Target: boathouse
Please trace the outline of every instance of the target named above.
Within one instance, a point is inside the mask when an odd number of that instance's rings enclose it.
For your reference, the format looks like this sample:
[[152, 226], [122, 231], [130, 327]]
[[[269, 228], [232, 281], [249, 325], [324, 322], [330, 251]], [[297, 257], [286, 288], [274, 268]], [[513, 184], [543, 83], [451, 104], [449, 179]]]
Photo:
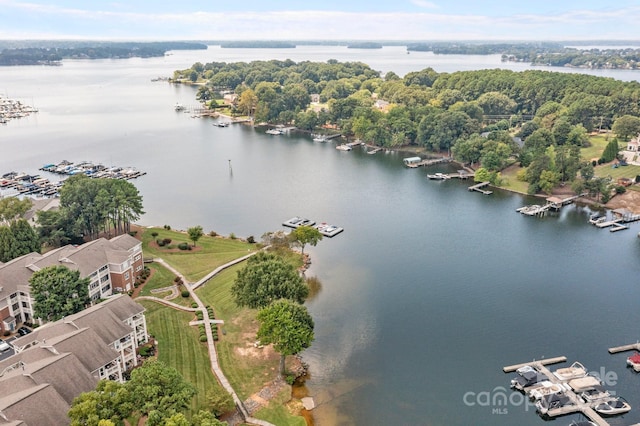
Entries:
[[407, 166], [414, 164], [420, 163], [423, 160], [419, 157], [407, 157], [409, 158], [404, 158], [403, 161], [404, 165]]

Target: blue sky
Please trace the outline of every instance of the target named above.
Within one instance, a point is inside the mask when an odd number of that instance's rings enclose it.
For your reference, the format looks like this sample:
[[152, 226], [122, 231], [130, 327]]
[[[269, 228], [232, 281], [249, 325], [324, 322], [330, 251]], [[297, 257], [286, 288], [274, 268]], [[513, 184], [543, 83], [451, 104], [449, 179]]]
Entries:
[[319, 39], [352, 40], [589, 40], [601, 39], [638, 40], [640, 33], [635, 29], [640, 15], [640, 1], [617, 0], [605, 6], [603, 1], [581, 0], [478, 1], [468, 0], [326, 0], [314, 2], [291, 0], [195, 1], [137, 0], [117, 1], [67, 0], [50, 1], [39, 0], [0, 0], [0, 39], [16, 39], [31, 38], [177, 40], [207, 39], [212, 40], [233, 39], [308, 40]]

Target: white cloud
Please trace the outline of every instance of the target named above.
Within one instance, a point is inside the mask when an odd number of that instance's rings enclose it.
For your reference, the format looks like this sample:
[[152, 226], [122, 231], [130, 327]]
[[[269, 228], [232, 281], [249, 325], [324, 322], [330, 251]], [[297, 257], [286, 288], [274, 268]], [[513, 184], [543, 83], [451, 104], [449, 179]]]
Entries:
[[436, 9], [440, 7], [436, 4], [432, 2], [424, 0], [411, 0], [411, 3], [415, 5], [416, 6], [427, 9]]

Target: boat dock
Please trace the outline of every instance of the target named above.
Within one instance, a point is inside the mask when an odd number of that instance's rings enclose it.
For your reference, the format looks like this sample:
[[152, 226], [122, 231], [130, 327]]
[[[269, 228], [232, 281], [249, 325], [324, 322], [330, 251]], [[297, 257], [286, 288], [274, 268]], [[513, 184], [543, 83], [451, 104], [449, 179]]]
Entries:
[[522, 214], [530, 216], [542, 216], [548, 211], [552, 209], [558, 211], [564, 206], [572, 203], [577, 199], [586, 195], [587, 194], [581, 194], [565, 198], [553, 197], [548, 197], [546, 200], [546, 204], [542, 205], [531, 205], [521, 207], [515, 210]]
[[409, 157], [409, 158], [402, 159], [406, 167], [411, 168], [415, 168], [427, 166], [452, 162], [454, 160], [450, 157], [443, 157], [432, 159], [423, 159], [419, 157]]
[[297, 217], [293, 217], [283, 222], [282, 225], [288, 227], [293, 228], [297, 228], [301, 226], [314, 226], [322, 235], [330, 238], [344, 231], [344, 228], [329, 224], [325, 222], [316, 225], [315, 221], [309, 219]]
[[489, 195], [492, 194], [492, 191], [482, 189], [490, 184], [490, 182], [486, 181], [474, 185], [469, 187], [468, 188], [469, 191], [476, 191], [481, 193], [485, 195]]
[[[567, 391], [562, 394], [568, 397], [570, 403], [560, 407], [551, 409], [546, 412], [546, 416], [551, 418], [563, 415], [575, 413], [581, 413], [598, 426], [609, 426], [609, 423], [592, 408], [601, 401], [584, 402], [580, 396], [574, 391]], [[566, 361], [566, 356], [559, 357], [524, 363], [503, 367], [505, 373], [513, 372], [522, 367], [526, 366], [530, 366], [540, 373], [546, 376], [548, 381], [555, 384], [564, 385], [567, 381], [561, 380], [545, 366]]]

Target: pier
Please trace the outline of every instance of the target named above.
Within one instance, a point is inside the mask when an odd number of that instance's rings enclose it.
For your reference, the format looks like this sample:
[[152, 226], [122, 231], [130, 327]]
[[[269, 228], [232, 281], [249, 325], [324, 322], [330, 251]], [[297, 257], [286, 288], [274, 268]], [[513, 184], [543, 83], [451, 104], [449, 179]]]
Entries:
[[640, 342], [635, 342], [637, 343], [614, 347], [608, 349], [608, 352], [612, 354], [627, 351], [635, 350], [640, 351]]
[[[599, 426], [609, 426], [609, 423], [592, 408], [601, 402], [598, 400], [587, 403], [582, 400], [580, 396], [576, 394], [576, 391], [567, 391], [562, 394], [569, 398], [570, 403], [561, 407], [548, 410], [546, 416], [551, 418], [563, 415], [581, 412], [585, 416], [591, 421]], [[566, 361], [566, 357], [562, 356], [554, 358], [545, 359], [503, 367], [505, 373], [513, 372], [522, 367], [526, 366], [530, 366], [540, 373], [545, 375], [549, 382], [560, 385], [565, 385], [568, 381], [561, 380], [545, 366]]]
[[521, 207], [515, 210], [522, 214], [530, 216], [542, 216], [548, 211], [552, 209], [558, 211], [564, 206], [572, 203], [577, 199], [586, 195], [585, 193], [565, 198], [553, 197], [547, 197], [545, 205], [530, 205]]
[[468, 188], [469, 191], [476, 191], [481, 193], [485, 195], [489, 195], [492, 194], [492, 191], [482, 189], [490, 184], [490, 182], [486, 181], [474, 185], [469, 187]]
[[419, 157], [412, 157], [403, 159], [405, 166], [409, 168], [415, 168], [427, 166], [452, 162], [454, 160], [450, 157], [442, 157], [434, 159], [422, 159]]

